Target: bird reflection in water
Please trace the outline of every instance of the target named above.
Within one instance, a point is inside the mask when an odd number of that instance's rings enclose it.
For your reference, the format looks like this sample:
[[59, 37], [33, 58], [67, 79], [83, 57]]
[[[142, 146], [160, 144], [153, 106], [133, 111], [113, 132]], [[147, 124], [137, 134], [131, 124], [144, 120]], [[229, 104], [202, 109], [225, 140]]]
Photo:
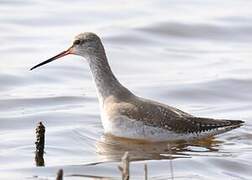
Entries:
[[121, 138], [109, 135], [103, 135], [96, 145], [97, 151], [103, 161], [120, 161], [124, 153], [128, 150], [130, 157], [131, 161], [146, 160], [174, 159], [177, 158], [189, 158], [196, 153], [205, 153], [218, 152], [218, 149], [222, 141], [216, 141], [213, 137], [199, 141], [183, 142], [182, 141], [178, 142], [151, 142], [135, 140]]

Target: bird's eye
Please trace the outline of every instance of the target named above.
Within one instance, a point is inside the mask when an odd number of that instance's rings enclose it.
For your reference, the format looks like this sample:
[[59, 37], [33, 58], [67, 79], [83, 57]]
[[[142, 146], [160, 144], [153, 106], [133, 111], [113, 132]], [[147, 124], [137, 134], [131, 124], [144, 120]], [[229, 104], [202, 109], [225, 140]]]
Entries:
[[82, 42], [79, 40], [75, 40], [73, 44], [76, 45], [78, 45]]

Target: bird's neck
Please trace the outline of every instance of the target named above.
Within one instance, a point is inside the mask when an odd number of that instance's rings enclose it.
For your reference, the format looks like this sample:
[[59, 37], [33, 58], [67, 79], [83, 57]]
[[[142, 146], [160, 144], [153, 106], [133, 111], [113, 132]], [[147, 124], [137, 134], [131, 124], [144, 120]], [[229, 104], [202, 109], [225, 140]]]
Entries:
[[108, 63], [106, 55], [104, 50], [102, 50], [98, 53], [93, 55], [88, 58], [89, 65], [92, 73], [93, 78], [95, 82], [98, 94], [99, 100], [101, 104], [102, 105], [105, 99], [110, 96], [114, 96], [117, 98], [122, 98], [132, 94], [131, 93], [131, 92], [123, 86], [121, 84], [117, 79], [113, 73]]

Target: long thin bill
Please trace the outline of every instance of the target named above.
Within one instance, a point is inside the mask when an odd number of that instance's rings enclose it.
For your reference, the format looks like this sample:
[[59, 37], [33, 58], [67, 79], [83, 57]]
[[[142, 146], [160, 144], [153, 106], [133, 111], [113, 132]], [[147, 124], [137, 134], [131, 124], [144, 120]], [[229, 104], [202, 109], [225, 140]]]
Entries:
[[51, 62], [55, 60], [65, 56], [69, 54], [71, 54], [71, 48], [67, 49], [69, 50], [64, 51], [53, 57], [47, 60], [36, 65], [29, 70], [32, 70], [36, 68]]

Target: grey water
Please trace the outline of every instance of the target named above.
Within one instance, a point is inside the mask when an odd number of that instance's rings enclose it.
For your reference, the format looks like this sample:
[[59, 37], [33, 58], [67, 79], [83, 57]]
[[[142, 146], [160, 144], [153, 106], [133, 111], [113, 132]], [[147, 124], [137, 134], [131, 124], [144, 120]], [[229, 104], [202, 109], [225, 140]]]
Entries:
[[[131, 158], [131, 179], [144, 179], [144, 163], [148, 164], [148, 178], [157, 180], [171, 179], [170, 164], [172, 160], [174, 179], [252, 179], [252, 173], [252, 57], [252, 2], [243, 0], [203, 1], [196, 0], [180, 1], [167, 0], [111, 1], [64, 1], [0, 0], [0, 150], [0, 179], [54, 179], [58, 169], [63, 168], [66, 179], [120, 179], [119, 161], [125, 151], [129, 151]], [[240, 128], [204, 141], [170, 144], [168, 148], [166, 143], [147, 144], [118, 139], [104, 135], [101, 123], [95, 87], [85, 59], [75, 56], [69, 56], [33, 71], [28, 71], [32, 66], [54, 55], [70, 46], [75, 35], [88, 31], [94, 32], [102, 38], [111, 67], [119, 80], [135, 94], [171, 105], [197, 116], [232, 119], [242, 119], [246, 124]], [[44, 156], [45, 167], [37, 167], [34, 158], [35, 127], [41, 120], [46, 127], [46, 152]]]

